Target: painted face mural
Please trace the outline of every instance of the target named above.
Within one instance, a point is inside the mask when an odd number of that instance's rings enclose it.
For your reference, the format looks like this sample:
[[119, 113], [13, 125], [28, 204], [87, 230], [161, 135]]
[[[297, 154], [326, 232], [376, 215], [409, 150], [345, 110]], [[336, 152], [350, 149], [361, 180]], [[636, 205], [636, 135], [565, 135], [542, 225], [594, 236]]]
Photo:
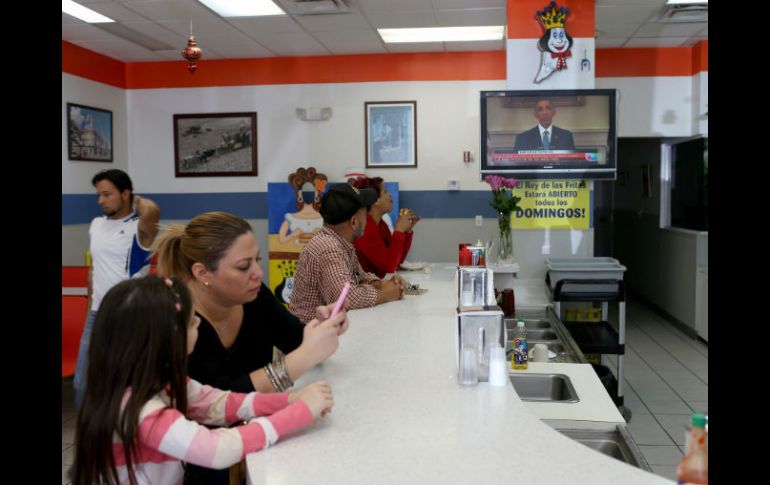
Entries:
[[561, 28], [554, 28], [550, 30], [550, 34], [548, 42], [548, 50], [553, 53], [561, 53], [569, 48], [569, 43], [566, 37], [566, 33], [565, 29]]
[[542, 10], [536, 13], [536, 17], [541, 23], [545, 29], [545, 33], [538, 42], [538, 48], [541, 52], [541, 63], [535, 78], [534, 82], [539, 83], [557, 71], [567, 69], [566, 57], [571, 57], [570, 50], [574, 42], [565, 29], [566, 18], [570, 11], [564, 7], [557, 7], [555, 2], [552, 2]]

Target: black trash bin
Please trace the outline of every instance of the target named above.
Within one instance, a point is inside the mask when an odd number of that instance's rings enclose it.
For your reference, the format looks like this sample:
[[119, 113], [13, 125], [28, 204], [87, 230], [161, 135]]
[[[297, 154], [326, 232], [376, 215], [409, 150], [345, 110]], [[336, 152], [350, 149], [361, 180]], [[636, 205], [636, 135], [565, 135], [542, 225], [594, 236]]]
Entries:
[[598, 376], [603, 385], [610, 395], [613, 396], [616, 391], [613, 388], [613, 382], [615, 379], [609, 367], [604, 365], [596, 364], [592, 364], [594, 370]]

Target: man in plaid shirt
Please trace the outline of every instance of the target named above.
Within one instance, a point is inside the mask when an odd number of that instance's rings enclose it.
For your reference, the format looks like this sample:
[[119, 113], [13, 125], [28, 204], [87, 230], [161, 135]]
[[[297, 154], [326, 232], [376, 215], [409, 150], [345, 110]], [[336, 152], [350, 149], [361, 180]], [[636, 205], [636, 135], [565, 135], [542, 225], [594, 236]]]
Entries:
[[322, 198], [320, 212], [324, 220], [324, 226], [309, 242], [301, 253], [296, 269], [289, 310], [302, 321], [308, 321], [315, 317], [316, 306], [334, 304], [347, 281], [352, 285], [344, 306], [348, 309], [364, 308], [400, 299], [405, 289], [405, 280], [396, 274], [389, 280], [382, 280], [375, 275], [364, 271], [359, 262], [352, 242], [363, 234], [366, 222], [366, 208], [376, 201], [379, 195], [374, 189], [359, 189], [345, 183], [332, 186]]

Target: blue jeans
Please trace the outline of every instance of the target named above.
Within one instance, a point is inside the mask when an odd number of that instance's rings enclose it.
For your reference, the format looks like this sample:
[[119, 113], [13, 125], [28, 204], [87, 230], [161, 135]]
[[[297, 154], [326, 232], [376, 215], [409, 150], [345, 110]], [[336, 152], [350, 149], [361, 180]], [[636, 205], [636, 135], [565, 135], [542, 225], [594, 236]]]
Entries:
[[96, 311], [89, 311], [81, 337], [76, 365], [76, 369], [73, 384], [75, 395], [75, 405], [77, 411], [82, 403], [86, 388], [88, 361], [88, 352], [90, 341], [90, 337], [96, 314]]

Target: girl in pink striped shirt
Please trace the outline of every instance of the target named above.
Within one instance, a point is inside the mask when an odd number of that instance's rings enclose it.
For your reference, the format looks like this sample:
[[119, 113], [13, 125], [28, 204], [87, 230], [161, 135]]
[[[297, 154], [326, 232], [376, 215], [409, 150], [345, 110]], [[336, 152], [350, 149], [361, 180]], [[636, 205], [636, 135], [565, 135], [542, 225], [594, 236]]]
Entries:
[[[196, 343], [199, 318], [193, 317], [190, 293], [180, 280], [148, 276], [143, 278], [127, 280], [113, 287], [104, 298], [96, 316], [89, 353], [87, 391], [77, 419], [74, 483], [79, 484], [167, 484], [182, 483], [184, 473], [183, 462], [221, 470], [238, 462], [248, 453], [265, 449], [282, 436], [311, 424], [313, 420], [331, 411], [333, 400], [330, 385], [320, 380], [295, 393], [247, 394], [222, 391], [199, 383], [186, 377], [186, 359]], [[248, 424], [234, 428], [210, 429], [203, 425], [225, 426], [242, 420], [249, 420]]]

